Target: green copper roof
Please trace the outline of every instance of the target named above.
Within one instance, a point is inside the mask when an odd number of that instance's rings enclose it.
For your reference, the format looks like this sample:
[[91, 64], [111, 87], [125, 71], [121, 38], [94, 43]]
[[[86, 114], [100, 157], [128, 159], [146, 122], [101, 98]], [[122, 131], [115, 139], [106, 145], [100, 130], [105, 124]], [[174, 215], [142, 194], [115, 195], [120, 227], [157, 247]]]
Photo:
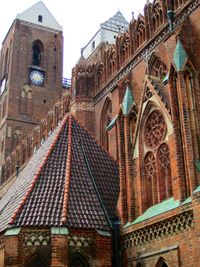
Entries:
[[68, 235], [69, 233], [67, 228], [65, 227], [51, 227], [51, 234], [54, 235]]
[[127, 86], [126, 90], [122, 104], [122, 111], [124, 115], [128, 115], [133, 106], [134, 102], [134, 98], [132, 94], [131, 89], [130, 90], [129, 86]]
[[119, 115], [115, 116], [109, 124], [106, 129], [108, 131], [113, 128], [113, 127], [116, 123], [118, 116]]
[[171, 210], [176, 208], [182, 205], [183, 205], [187, 204], [191, 202], [191, 197], [190, 197], [186, 199], [182, 202], [181, 202], [178, 200], [174, 200], [174, 198], [173, 197], [163, 201], [162, 202], [155, 205], [146, 210], [143, 214], [138, 217], [131, 223], [128, 223], [124, 226], [126, 227], [139, 223], [156, 216]]
[[199, 160], [195, 160], [194, 163], [195, 167], [198, 172], [200, 172], [200, 160], [198, 159]]
[[169, 73], [163, 78], [162, 82], [164, 85], [168, 83], [169, 79]]
[[20, 233], [21, 229], [20, 227], [16, 227], [18, 228], [13, 228], [6, 230], [6, 231], [4, 235], [7, 236], [16, 236]]
[[180, 40], [178, 39], [175, 50], [174, 55], [173, 62], [174, 60], [175, 66], [177, 71], [182, 71], [184, 67], [186, 61], [188, 57], [186, 52]]

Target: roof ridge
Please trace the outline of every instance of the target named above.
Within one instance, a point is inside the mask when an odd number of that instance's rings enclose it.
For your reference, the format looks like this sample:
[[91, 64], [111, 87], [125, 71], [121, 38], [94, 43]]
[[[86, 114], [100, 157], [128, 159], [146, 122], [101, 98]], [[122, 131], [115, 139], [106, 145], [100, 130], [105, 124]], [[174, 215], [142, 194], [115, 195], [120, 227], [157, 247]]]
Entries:
[[31, 183], [27, 189], [27, 190], [21, 201], [19, 205], [13, 214], [9, 222], [9, 224], [14, 224], [14, 222], [17, 216], [22, 209], [26, 201], [33, 190], [36, 183], [40, 175], [42, 170], [48, 159], [51, 153], [52, 152], [55, 145], [64, 127], [69, 116], [69, 114], [67, 114], [64, 119], [60, 128], [48, 150], [41, 164], [38, 168], [38, 170], [35, 174]]
[[62, 224], [65, 224], [67, 220], [67, 210], [68, 202], [69, 190], [70, 182], [71, 168], [72, 150], [72, 115], [70, 114], [69, 113], [68, 131], [68, 149], [67, 153], [66, 170], [66, 177], [65, 184], [64, 195], [62, 211], [61, 220]]

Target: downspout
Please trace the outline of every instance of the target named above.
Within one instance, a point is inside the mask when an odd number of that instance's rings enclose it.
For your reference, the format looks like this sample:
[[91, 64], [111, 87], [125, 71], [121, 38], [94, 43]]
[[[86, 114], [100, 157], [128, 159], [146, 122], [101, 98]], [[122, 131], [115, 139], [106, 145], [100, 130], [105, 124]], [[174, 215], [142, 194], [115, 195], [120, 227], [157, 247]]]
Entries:
[[113, 251], [112, 266], [115, 267], [119, 267], [121, 266], [120, 262], [119, 245], [119, 236], [120, 224], [118, 219], [112, 220], [112, 223], [109, 217], [108, 213], [103, 202], [103, 200], [101, 196], [93, 174], [90, 167], [89, 162], [86, 155], [83, 144], [80, 142], [81, 151], [82, 151], [85, 163], [90, 177], [96, 193], [102, 209], [104, 213], [106, 220], [110, 229], [111, 229], [112, 235], [112, 253]]

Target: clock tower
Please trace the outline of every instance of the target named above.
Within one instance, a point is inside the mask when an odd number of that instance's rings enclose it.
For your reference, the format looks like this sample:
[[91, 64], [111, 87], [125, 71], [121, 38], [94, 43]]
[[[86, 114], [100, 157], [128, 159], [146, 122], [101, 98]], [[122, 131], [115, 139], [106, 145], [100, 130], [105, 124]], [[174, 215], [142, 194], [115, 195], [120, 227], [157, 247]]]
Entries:
[[18, 14], [6, 36], [2, 44], [0, 59], [0, 166], [23, 136], [29, 133], [39, 120], [43, 118], [53, 105], [60, 97], [62, 92], [63, 42], [62, 28], [52, 15], [43, 2], [40, 1], [22, 13]]

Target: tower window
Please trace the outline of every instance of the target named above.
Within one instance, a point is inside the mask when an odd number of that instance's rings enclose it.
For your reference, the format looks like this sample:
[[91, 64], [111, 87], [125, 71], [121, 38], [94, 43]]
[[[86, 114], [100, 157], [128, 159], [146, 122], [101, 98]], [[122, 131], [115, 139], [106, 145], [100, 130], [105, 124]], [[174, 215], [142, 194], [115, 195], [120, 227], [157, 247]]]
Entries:
[[37, 66], [41, 66], [42, 62], [43, 46], [42, 42], [39, 40], [37, 40], [33, 43], [32, 48], [32, 65]]
[[43, 19], [42, 15], [38, 15], [38, 22], [42, 22], [43, 20]]
[[93, 41], [92, 44], [92, 50], [96, 49], [95, 48], [95, 41]]
[[41, 60], [41, 55], [40, 48], [36, 43], [33, 47], [33, 65], [40, 66]]

